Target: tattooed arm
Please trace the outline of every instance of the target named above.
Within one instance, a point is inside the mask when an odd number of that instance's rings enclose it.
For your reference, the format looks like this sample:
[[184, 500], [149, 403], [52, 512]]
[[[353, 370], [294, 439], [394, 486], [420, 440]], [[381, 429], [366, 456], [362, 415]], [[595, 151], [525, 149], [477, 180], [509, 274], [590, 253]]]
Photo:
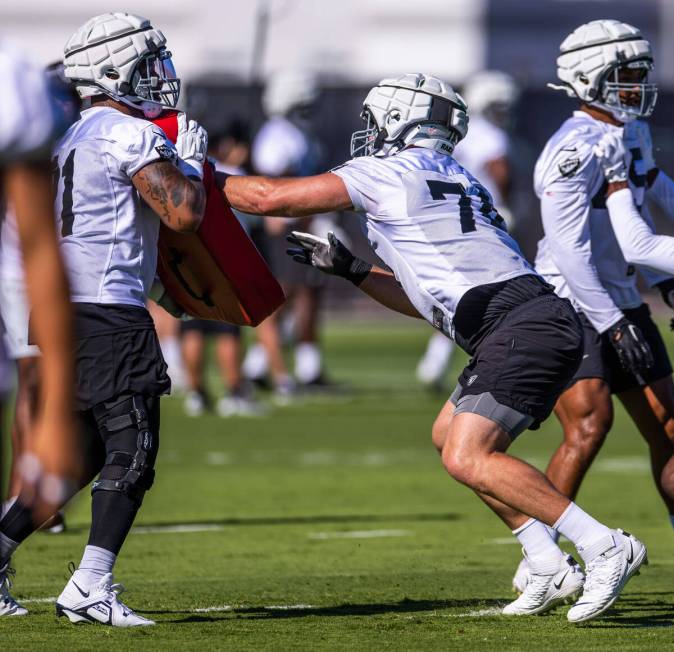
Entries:
[[176, 231], [195, 231], [199, 226], [203, 218], [206, 200], [205, 191], [202, 183], [198, 180], [193, 181], [184, 175], [169, 161], [159, 161], [147, 165], [137, 172], [132, 178], [132, 182], [145, 202], [155, 211], [165, 225], [169, 228]]

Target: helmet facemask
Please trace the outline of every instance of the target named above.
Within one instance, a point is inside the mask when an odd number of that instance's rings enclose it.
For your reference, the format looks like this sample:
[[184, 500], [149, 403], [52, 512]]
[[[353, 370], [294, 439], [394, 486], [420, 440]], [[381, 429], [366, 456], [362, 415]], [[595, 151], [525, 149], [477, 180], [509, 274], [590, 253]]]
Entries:
[[160, 114], [163, 109], [171, 109], [176, 107], [179, 99], [181, 85], [173, 64], [170, 51], [163, 48], [157, 52], [149, 54], [139, 61], [131, 77], [130, 88], [126, 95], [121, 97], [122, 101], [142, 110], [147, 118], [153, 118]]
[[609, 111], [617, 119], [622, 122], [628, 122], [635, 119], [648, 117], [652, 114], [657, 100], [658, 92], [657, 84], [648, 82], [648, 76], [653, 67], [652, 61], [644, 59], [618, 65], [608, 71], [605, 78], [599, 84], [600, 95], [592, 104]]
[[380, 129], [371, 113], [369, 109], [365, 108], [359, 117], [367, 123], [365, 129], [355, 131], [352, 133], [350, 145], [350, 153], [352, 158], [363, 156], [370, 156], [374, 154], [385, 137], [385, 132], [380, 134]]

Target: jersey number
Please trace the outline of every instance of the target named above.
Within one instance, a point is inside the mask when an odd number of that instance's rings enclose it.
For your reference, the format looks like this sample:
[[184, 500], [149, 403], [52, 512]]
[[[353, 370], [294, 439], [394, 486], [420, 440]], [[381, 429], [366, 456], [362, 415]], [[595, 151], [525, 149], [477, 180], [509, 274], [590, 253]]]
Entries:
[[58, 160], [55, 156], [53, 160], [54, 176], [54, 183], [57, 193], [60, 178], [63, 178], [63, 191], [61, 217], [61, 237], [71, 236], [73, 232], [74, 215], [73, 208], [73, 185], [74, 169], [75, 149], [71, 149], [64, 163], [62, 168], [58, 168]]
[[[459, 195], [459, 209], [461, 229], [462, 233], [466, 233], [476, 231], [476, 224], [470, 196], [467, 195], [465, 189], [460, 183], [456, 183], [433, 180], [427, 180], [428, 187], [433, 200], [445, 200], [447, 195]], [[474, 185], [481, 200], [482, 204], [479, 210], [481, 215], [498, 228], [505, 228], [503, 219], [495, 211], [488, 193], [481, 185]], [[492, 216], [496, 213], [496, 219]]]

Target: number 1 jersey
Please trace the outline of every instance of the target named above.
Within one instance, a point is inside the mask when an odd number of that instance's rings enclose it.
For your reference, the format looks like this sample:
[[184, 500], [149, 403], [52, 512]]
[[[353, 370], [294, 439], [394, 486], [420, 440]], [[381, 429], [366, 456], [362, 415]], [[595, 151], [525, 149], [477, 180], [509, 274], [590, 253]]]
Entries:
[[142, 200], [132, 183], [131, 178], [146, 165], [163, 159], [177, 161], [177, 151], [161, 129], [148, 121], [129, 116], [109, 107], [95, 107], [83, 111], [81, 119], [73, 124], [58, 144], [54, 158], [57, 192], [55, 209], [63, 256], [69, 275], [73, 302], [143, 306], [156, 272], [159, 218]]
[[494, 208], [491, 197], [481, 184], [452, 157], [426, 148], [413, 147], [387, 157], [372, 156], [356, 158], [333, 170], [344, 182], [356, 211], [364, 213], [363, 225], [371, 246], [390, 268], [410, 300], [421, 315], [435, 327], [453, 337], [454, 332], [453, 321], [459, 301], [465, 293], [475, 287], [535, 273], [520, 251], [518, 244], [506, 231], [503, 221]]

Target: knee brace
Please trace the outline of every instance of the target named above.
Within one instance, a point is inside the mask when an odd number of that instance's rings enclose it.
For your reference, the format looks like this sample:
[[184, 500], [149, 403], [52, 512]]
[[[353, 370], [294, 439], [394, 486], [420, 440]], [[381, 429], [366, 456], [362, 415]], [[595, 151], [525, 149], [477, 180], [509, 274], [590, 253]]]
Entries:
[[152, 487], [154, 479], [154, 464], [158, 447], [158, 433], [152, 433], [151, 418], [145, 398], [138, 394], [128, 398], [94, 407], [95, 416], [105, 440], [107, 454], [100, 476], [92, 485], [92, 494], [97, 491], [116, 491], [127, 495], [139, 504], [145, 492]]

